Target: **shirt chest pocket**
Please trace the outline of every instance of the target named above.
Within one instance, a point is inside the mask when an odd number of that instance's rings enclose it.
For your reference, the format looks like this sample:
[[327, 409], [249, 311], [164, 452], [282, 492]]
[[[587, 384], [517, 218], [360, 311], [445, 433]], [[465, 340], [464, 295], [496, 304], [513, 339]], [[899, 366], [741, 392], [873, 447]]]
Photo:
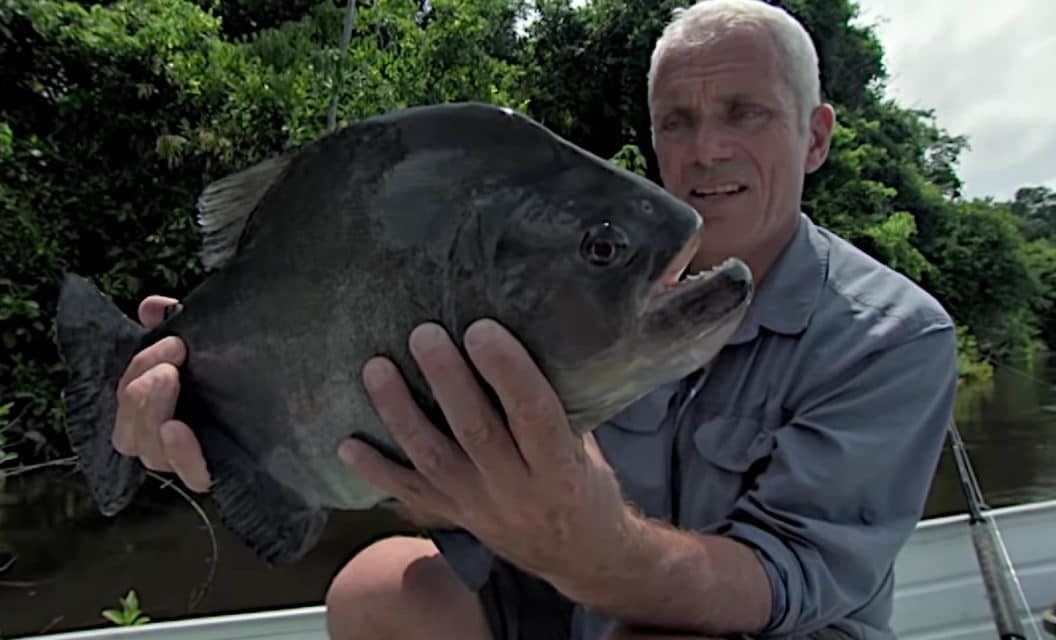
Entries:
[[698, 420], [691, 434], [686, 434], [689, 441], [680, 446], [681, 467], [679, 475], [682, 489], [679, 493], [680, 521], [685, 526], [700, 528], [721, 520], [731, 509], [739, 497], [750, 488], [756, 475], [764, 468], [774, 447], [773, 433], [777, 426], [777, 419], [770, 421], [761, 416], [739, 415], [721, 415]]

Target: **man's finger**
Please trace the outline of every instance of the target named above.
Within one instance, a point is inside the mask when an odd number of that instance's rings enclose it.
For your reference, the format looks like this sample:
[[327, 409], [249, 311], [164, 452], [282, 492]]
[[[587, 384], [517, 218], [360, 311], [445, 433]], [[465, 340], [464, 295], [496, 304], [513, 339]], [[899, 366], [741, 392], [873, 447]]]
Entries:
[[138, 308], [138, 316], [142, 324], [148, 328], [154, 328], [162, 324], [166, 308], [179, 302], [177, 299], [156, 295], [152, 295], [144, 299], [140, 304]]
[[173, 471], [162, 445], [159, 429], [162, 424], [172, 416], [179, 388], [177, 370], [172, 364], [162, 363], [150, 370], [133, 382], [136, 394], [140, 399], [135, 412], [135, 447], [145, 466], [155, 471]]
[[182, 365], [186, 356], [186, 347], [182, 340], [174, 336], [168, 336], [139, 352], [133, 357], [121, 378], [118, 385], [119, 394], [129, 383], [160, 364], [167, 363], [177, 367]]
[[529, 468], [564, 464], [570, 453], [581, 451], [581, 447], [574, 439], [568, 427], [562, 404], [548, 381], [516, 338], [494, 320], [484, 319], [471, 324], [465, 334], [466, 350], [475, 365], [497, 394], [507, 414], [511, 431]]
[[117, 407], [112, 441], [115, 449], [124, 455], [138, 455], [136, 440], [141, 408], [147, 401], [146, 395], [150, 392], [150, 382], [139, 381], [149, 371], [165, 363], [179, 367], [183, 362], [186, 354], [183, 342], [174, 337], [167, 337], [135, 355], [118, 383], [117, 392]]
[[201, 450], [200, 444], [187, 424], [177, 420], [168, 420], [159, 427], [159, 433], [165, 454], [173, 470], [185, 485], [193, 491], [200, 493], [208, 492], [212, 481]]
[[448, 519], [437, 515], [430, 511], [426, 512], [416, 511], [411, 509], [403, 503], [395, 500], [380, 504], [381, 507], [390, 511], [397, 515], [401, 519], [418, 527], [432, 529], [452, 529], [457, 526]]
[[338, 452], [343, 461], [357, 474], [380, 491], [387, 493], [411, 510], [421, 512], [429, 508], [436, 509], [442, 507], [450, 509], [448, 501], [417, 471], [405, 467], [388, 459], [368, 444], [350, 437], [340, 445]]
[[446, 332], [440, 326], [430, 323], [418, 327], [410, 334], [410, 349], [429, 385], [455, 436], [477, 467], [488, 478], [488, 482], [515, 486], [526, 470], [523, 460], [502, 419], [482, 389], [479, 382]]
[[471, 467], [469, 461], [452, 440], [443, 435], [440, 431], [423, 413], [407, 387], [400, 372], [392, 362], [385, 358], [373, 358], [364, 365], [362, 377], [364, 385], [376, 411], [396, 442], [403, 450], [417, 471], [442, 491], [457, 490], [473, 481], [466, 476]]

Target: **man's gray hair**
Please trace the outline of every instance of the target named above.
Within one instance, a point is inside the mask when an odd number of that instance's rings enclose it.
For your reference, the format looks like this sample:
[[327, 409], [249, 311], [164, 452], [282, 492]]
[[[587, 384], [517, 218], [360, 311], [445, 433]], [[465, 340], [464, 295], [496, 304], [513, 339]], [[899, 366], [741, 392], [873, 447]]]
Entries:
[[797, 20], [784, 10], [760, 0], [700, 0], [691, 6], [674, 9], [672, 21], [666, 26], [653, 51], [648, 76], [648, 102], [651, 111], [657, 65], [668, 48], [679, 48], [707, 42], [733, 29], [743, 27], [766, 30], [773, 36], [788, 81], [795, 92], [802, 119], [808, 120], [811, 111], [821, 103], [818, 55], [808, 32]]

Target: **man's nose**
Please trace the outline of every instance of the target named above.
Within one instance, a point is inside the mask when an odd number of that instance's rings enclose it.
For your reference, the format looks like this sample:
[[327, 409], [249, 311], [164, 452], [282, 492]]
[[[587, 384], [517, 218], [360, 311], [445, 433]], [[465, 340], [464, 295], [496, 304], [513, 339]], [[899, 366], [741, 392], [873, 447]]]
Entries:
[[732, 146], [727, 137], [718, 132], [705, 130], [703, 127], [697, 134], [694, 143], [694, 153], [696, 162], [704, 166], [709, 166], [729, 160], [733, 157]]

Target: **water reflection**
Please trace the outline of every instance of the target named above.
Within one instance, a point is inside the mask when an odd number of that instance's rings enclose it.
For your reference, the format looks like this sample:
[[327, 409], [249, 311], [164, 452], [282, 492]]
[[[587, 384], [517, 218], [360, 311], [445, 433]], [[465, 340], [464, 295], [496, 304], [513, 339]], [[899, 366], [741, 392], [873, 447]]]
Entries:
[[113, 520], [99, 515], [84, 488], [83, 478], [66, 470], [50, 470], [9, 479], [0, 496], [0, 567], [13, 554], [15, 562], [0, 575], [0, 633], [4, 638], [70, 629], [110, 625], [100, 615], [101, 609], [119, 607], [119, 600], [131, 587], [136, 589], [143, 611], [154, 620], [319, 603], [333, 575], [354, 552], [378, 537], [402, 530], [400, 522], [390, 515], [381, 513], [336, 513], [321, 543], [306, 561], [295, 566], [270, 568], [261, 563], [223, 528], [207, 500], [200, 503], [213, 523], [220, 560], [212, 567], [212, 545], [206, 528], [196, 511], [172, 490], [152, 481], [129, 509]]
[[[1056, 354], [1041, 355], [1031, 370], [1004, 368], [996, 371], [992, 384], [961, 388], [955, 415], [965, 446], [987, 502], [992, 506], [1002, 506], [1043, 499], [1056, 498], [1056, 414], [1051, 407], [1056, 401]], [[965, 504], [954, 459], [947, 445], [935, 479], [927, 507], [927, 515], [932, 516], [965, 511]]]

